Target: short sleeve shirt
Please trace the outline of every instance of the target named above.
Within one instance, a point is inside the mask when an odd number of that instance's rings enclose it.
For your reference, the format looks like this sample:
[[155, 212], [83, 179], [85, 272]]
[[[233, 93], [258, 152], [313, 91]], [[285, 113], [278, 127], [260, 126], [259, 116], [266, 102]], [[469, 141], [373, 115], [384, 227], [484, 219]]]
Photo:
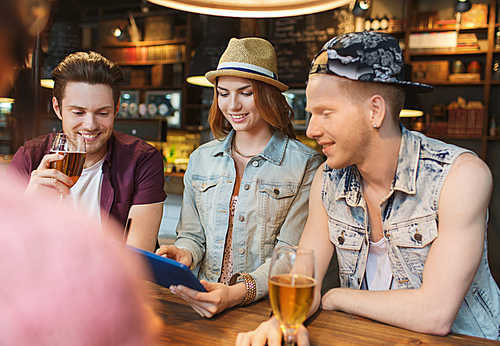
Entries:
[[[131, 205], [159, 203], [164, 201], [166, 197], [164, 190], [163, 160], [158, 150], [146, 142], [138, 138], [114, 131], [108, 143], [108, 151], [105, 157], [102, 167], [103, 178], [100, 204], [102, 225], [106, 223], [110, 215], [124, 227]], [[44, 155], [48, 154], [54, 134], [52, 133], [26, 142], [16, 153], [7, 169], [7, 173], [12, 176], [20, 177], [27, 187], [31, 172], [38, 167]]]

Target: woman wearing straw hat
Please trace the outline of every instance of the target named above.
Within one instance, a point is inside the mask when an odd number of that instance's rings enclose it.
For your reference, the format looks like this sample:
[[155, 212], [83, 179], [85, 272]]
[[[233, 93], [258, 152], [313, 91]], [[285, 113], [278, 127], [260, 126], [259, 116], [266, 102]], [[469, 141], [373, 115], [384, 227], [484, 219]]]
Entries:
[[275, 246], [298, 244], [307, 216], [308, 200], [311, 183], [316, 170], [323, 160], [320, 154], [295, 139], [295, 133], [292, 123], [293, 113], [281, 92], [289, 88], [277, 80], [277, 61], [274, 47], [266, 40], [259, 38], [232, 39], [220, 59], [217, 70], [206, 73], [207, 79], [214, 84], [214, 101], [210, 110], [209, 120], [212, 131], [216, 139], [201, 146], [192, 153], [184, 179], [185, 189], [175, 245], [163, 245], [156, 253], [172, 258], [193, 268], [199, 266], [198, 277], [209, 293], [198, 292], [182, 286], [171, 287], [172, 292], [189, 302], [201, 316], [210, 317], [232, 306], [248, 304], [266, 295], [269, 260]]

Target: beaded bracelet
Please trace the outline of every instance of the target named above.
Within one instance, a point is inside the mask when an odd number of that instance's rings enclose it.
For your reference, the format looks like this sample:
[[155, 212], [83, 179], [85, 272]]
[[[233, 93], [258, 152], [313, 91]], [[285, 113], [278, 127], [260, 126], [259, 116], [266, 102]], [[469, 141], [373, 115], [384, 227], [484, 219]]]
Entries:
[[244, 300], [240, 306], [243, 306], [249, 304], [254, 301], [257, 291], [256, 287], [256, 283], [252, 276], [250, 274], [246, 273], [235, 273], [231, 278], [229, 282], [229, 286], [233, 285], [237, 282], [240, 277], [245, 280], [246, 290], [246, 295]]

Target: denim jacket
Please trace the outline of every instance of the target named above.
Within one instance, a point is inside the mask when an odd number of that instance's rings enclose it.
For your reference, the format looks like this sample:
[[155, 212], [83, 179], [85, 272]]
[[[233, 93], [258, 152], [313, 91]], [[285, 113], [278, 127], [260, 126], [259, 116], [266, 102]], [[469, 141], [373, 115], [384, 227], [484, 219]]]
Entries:
[[[315, 172], [324, 159], [319, 153], [296, 140], [276, 131], [262, 153], [251, 158], [245, 168], [240, 187], [233, 223], [233, 273], [249, 272], [255, 280], [257, 287], [256, 300], [267, 294], [267, 287], [269, 260], [276, 245], [298, 245], [308, 214], [308, 200], [311, 185]], [[230, 201], [235, 183], [236, 173], [234, 162], [231, 156], [231, 144], [234, 133], [234, 129], [223, 141], [214, 140], [201, 146], [191, 154], [187, 170], [184, 176], [184, 192], [180, 220], [177, 226], [176, 246], [190, 251], [193, 258], [193, 266], [200, 265], [198, 278], [217, 283], [221, 270], [229, 217]]]
[[[397, 169], [390, 192], [380, 205], [383, 232], [388, 246], [388, 254], [394, 281], [401, 288], [419, 288], [422, 284], [422, 278], [425, 262], [432, 243], [438, 236], [438, 205], [440, 193], [444, 182], [456, 158], [467, 150], [435, 140], [402, 128], [402, 138]], [[365, 273], [368, 251], [369, 233], [365, 201], [361, 189], [360, 174], [354, 165], [344, 169], [334, 170], [326, 167], [323, 176], [322, 201], [329, 218], [329, 236], [337, 251], [341, 286], [360, 289]], [[452, 327], [452, 332], [493, 339], [499, 339], [500, 313], [500, 292], [490, 272], [487, 257], [487, 246], [485, 241], [481, 263]]]

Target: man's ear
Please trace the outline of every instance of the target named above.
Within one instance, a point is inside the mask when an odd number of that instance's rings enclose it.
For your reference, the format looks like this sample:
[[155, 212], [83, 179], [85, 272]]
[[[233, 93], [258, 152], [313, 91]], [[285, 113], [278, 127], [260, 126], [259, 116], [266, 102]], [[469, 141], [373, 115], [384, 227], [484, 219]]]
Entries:
[[379, 128], [381, 127], [386, 115], [387, 109], [386, 101], [381, 95], [375, 94], [370, 99], [370, 112], [371, 110], [370, 121], [374, 128]]
[[52, 103], [54, 111], [58, 118], [62, 121], [62, 117], [61, 113], [60, 106], [56, 97], [53, 97], [52, 99]]

